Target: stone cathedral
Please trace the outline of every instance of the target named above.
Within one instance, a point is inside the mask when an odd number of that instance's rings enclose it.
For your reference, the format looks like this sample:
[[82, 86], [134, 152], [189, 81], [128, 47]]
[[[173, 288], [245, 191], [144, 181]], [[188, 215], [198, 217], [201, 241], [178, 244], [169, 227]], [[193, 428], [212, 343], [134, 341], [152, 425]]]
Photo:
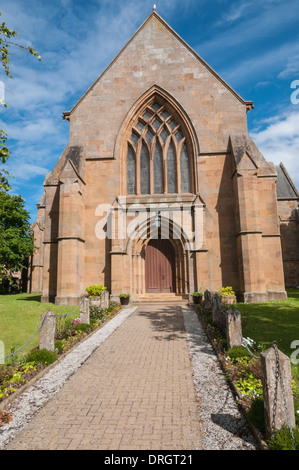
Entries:
[[42, 301], [60, 304], [77, 304], [86, 293], [85, 288], [92, 284], [104, 284], [114, 299], [121, 293], [130, 293], [133, 300], [139, 302], [156, 299], [185, 300], [195, 291], [208, 289], [214, 293], [226, 286], [232, 286], [240, 301], [253, 302], [286, 298], [286, 287], [299, 285], [298, 192], [283, 165], [276, 167], [266, 160], [248, 134], [247, 114], [253, 107], [253, 102], [242, 99], [154, 10], [121, 51], [71, 110], [63, 114], [70, 127], [69, 142], [51, 173], [46, 174], [43, 196], [38, 204], [37, 218], [32, 228], [37, 248], [30, 262], [28, 286], [29, 292], [42, 294]]

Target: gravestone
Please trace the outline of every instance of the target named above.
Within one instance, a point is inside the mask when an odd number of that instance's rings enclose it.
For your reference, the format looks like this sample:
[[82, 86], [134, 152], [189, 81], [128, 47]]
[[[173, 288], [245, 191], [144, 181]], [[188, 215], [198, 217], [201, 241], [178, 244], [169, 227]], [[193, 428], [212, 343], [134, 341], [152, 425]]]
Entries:
[[208, 308], [211, 308], [212, 306], [212, 299], [210, 291], [206, 290], [204, 293], [204, 306]]
[[49, 310], [41, 316], [41, 321], [39, 341], [39, 349], [46, 349], [50, 351], [54, 351], [55, 347], [54, 346], [55, 333], [56, 323], [56, 314]]
[[107, 309], [109, 306], [109, 302], [110, 296], [108, 290], [104, 290], [101, 296], [100, 301], [100, 307], [104, 309]]
[[80, 323], [85, 323], [90, 324], [90, 320], [89, 305], [89, 299], [85, 297], [84, 297], [81, 304], [80, 309]]
[[212, 318], [213, 320], [217, 325], [220, 329], [224, 330], [226, 325], [226, 318], [223, 312], [223, 308], [221, 305], [220, 296], [219, 298], [218, 294], [214, 294], [212, 302]]
[[235, 346], [242, 346], [242, 335], [241, 316], [240, 312], [234, 308], [230, 308], [226, 314], [226, 327], [227, 345], [228, 349], [229, 349]]
[[277, 430], [281, 429], [282, 426], [290, 424], [291, 427], [295, 427], [295, 420], [294, 405], [292, 389], [292, 380], [290, 360], [286, 355], [279, 351], [275, 344], [272, 347], [261, 353], [261, 365], [264, 403], [265, 423], [267, 435], [270, 436]]

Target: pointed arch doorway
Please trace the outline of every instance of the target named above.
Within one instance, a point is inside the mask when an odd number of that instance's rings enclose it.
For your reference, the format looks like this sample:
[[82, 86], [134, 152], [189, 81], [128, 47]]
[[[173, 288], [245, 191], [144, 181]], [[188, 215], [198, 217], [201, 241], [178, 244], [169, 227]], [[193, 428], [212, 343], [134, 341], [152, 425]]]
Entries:
[[145, 281], [146, 293], [176, 293], [175, 278], [175, 252], [173, 247], [169, 240], [165, 239], [151, 239], [148, 244], [145, 251]]

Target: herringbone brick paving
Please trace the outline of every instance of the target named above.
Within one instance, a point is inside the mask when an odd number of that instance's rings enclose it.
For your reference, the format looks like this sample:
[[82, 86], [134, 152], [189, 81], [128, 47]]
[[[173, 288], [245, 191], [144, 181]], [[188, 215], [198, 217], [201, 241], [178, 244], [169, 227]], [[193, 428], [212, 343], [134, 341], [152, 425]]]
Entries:
[[33, 419], [7, 447], [9, 449], [79, 450], [84, 449], [135, 449], [154, 450], [201, 449], [201, 434], [197, 400], [193, 382], [192, 369], [181, 310], [178, 306], [166, 307], [153, 305], [138, 308], [92, 355], [64, 385], [62, 389], [41, 409]]

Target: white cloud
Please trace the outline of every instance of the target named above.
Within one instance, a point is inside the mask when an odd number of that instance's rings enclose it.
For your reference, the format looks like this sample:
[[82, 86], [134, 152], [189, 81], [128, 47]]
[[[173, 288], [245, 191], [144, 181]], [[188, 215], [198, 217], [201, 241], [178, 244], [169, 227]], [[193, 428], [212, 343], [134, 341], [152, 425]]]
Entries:
[[232, 81], [233, 80], [243, 84], [253, 79], [257, 82], [266, 82], [268, 77], [276, 76], [278, 72], [284, 65], [287, 57], [296, 55], [299, 51], [299, 44], [296, 42], [288, 42], [277, 47], [271, 49], [252, 57], [239, 61], [237, 65], [234, 63], [225, 68], [222, 73], [228, 81]]
[[47, 118], [41, 118], [37, 119], [33, 119], [30, 121], [18, 121], [18, 123], [5, 123], [2, 121], [0, 121], [0, 128], [5, 128], [5, 130], [9, 136], [9, 139], [23, 141], [27, 143], [28, 141], [33, 142], [40, 142], [48, 136], [55, 136], [55, 140], [57, 140], [56, 134], [57, 132], [57, 126], [55, 122], [51, 119]]
[[295, 54], [295, 55], [290, 57], [285, 68], [278, 74], [278, 78], [284, 79], [289, 78], [298, 78], [299, 80], [299, 54]]
[[33, 179], [37, 176], [45, 176], [49, 169], [46, 168], [41, 166], [25, 162], [18, 162], [17, 164], [13, 166], [12, 173], [13, 177], [18, 180], [23, 180], [28, 181]]
[[269, 161], [274, 162], [277, 166], [281, 161], [285, 166], [296, 186], [299, 187], [299, 120], [299, 110], [297, 111], [293, 111], [283, 116], [276, 116], [269, 120], [266, 126], [263, 130], [258, 130], [250, 133], [252, 138], [268, 162]]
[[234, 4], [232, 5], [229, 10], [223, 17], [223, 21], [226, 22], [233, 22], [240, 18], [243, 14], [246, 9], [251, 6], [251, 3], [247, 2], [243, 3]]

